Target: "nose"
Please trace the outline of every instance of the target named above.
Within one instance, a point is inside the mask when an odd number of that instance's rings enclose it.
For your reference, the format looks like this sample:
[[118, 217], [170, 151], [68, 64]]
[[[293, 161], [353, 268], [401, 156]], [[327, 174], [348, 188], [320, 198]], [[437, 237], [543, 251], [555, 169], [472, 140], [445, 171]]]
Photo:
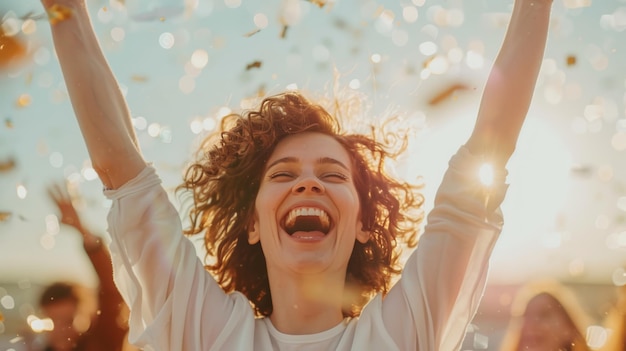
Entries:
[[322, 194], [325, 190], [323, 185], [317, 177], [311, 176], [306, 176], [297, 182], [292, 189], [293, 193], [302, 194], [310, 193], [313, 194]]

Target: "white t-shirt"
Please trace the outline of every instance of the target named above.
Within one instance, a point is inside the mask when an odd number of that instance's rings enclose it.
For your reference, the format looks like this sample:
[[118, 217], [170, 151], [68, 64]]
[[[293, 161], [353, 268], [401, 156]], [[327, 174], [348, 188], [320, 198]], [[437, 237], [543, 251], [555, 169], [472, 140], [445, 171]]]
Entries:
[[193, 245], [182, 233], [181, 221], [153, 167], [148, 166], [135, 178], [118, 189], [105, 191], [106, 196], [113, 201], [108, 220], [112, 241], [110, 246], [116, 283], [130, 309], [130, 341], [146, 350], [198, 351], [211, 350], [418, 350], [426, 351], [459, 350], [466, 328], [476, 312], [485, 286], [490, 254], [502, 227], [502, 218], [499, 208], [507, 188], [505, 169], [496, 170], [493, 184], [488, 187], [481, 184], [478, 176], [482, 158], [471, 155], [463, 146], [450, 162], [418, 246], [406, 263], [400, 279], [384, 298], [379, 294], [366, 305], [358, 318], [347, 319], [331, 329], [311, 335], [287, 335], [276, 330], [268, 318], [256, 318], [246, 296], [237, 292], [226, 294], [206, 270]]

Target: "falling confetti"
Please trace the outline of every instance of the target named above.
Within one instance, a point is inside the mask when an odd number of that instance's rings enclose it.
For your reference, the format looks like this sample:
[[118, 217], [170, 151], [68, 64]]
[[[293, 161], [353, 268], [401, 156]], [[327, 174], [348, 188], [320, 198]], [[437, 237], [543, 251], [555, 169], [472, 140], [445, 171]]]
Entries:
[[22, 58], [26, 55], [26, 49], [23, 43], [20, 42], [16, 37], [12, 36], [6, 35], [4, 31], [0, 27], [0, 68], [4, 67]]
[[11, 129], [14, 127], [13, 121], [9, 118], [6, 118], [5, 120], [5, 124], [6, 128]]
[[62, 5], [54, 4], [47, 9], [47, 11], [49, 20], [52, 25], [58, 24], [59, 23], [72, 17], [72, 10], [68, 7]]
[[262, 66], [262, 62], [257, 60], [258, 61], [255, 61], [246, 65], [246, 70], [250, 70], [254, 68], [260, 68]]
[[0, 222], [4, 222], [9, 220], [12, 214], [11, 212], [4, 211], [0, 211]]
[[440, 92], [428, 101], [428, 104], [433, 106], [439, 104], [453, 96], [457, 91], [470, 89], [467, 85], [460, 83], [455, 83]]
[[249, 32], [245, 34], [244, 33], [244, 37], [250, 37], [260, 32], [262, 30], [260, 29], [256, 29], [254, 30]]
[[17, 107], [22, 108], [26, 107], [30, 105], [32, 101], [31, 96], [27, 94], [23, 94], [19, 96], [16, 102]]
[[3, 172], [7, 172], [12, 170], [15, 169], [16, 165], [16, 162], [14, 158], [11, 157], [5, 160], [0, 160], [0, 173]]
[[131, 78], [134, 82], [144, 83], [148, 81], [149, 80], [147, 76], [141, 75], [132, 75]]
[[567, 66], [573, 66], [577, 63], [577, 59], [576, 56], [572, 55], [568, 55], [566, 59]]
[[318, 6], [318, 7], [322, 8], [329, 3], [325, 0], [306, 0], [309, 2], [313, 4]]

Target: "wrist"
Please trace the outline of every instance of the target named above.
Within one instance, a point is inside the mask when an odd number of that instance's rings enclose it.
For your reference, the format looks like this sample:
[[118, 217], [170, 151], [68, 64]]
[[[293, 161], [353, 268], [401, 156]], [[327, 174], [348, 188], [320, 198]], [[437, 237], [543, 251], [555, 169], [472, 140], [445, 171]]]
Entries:
[[102, 240], [98, 237], [94, 236], [90, 236], [88, 237], [84, 237], [83, 242], [83, 246], [86, 252], [90, 253], [99, 250], [102, 246], [103, 245]]

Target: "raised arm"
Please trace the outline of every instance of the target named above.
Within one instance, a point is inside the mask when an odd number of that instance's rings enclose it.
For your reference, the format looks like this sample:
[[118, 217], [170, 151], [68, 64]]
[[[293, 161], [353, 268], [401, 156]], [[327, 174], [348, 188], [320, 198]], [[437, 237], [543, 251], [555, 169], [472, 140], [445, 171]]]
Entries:
[[64, 184], [54, 184], [48, 188], [48, 194], [56, 206], [61, 216], [61, 222], [74, 228], [82, 235], [84, 249], [98, 277], [99, 284], [98, 289], [98, 312], [95, 323], [90, 326], [89, 337], [94, 339], [95, 343], [113, 351], [122, 350], [128, 328], [126, 324], [121, 322], [121, 312], [125, 307], [123, 299], [116, 287], [113, 278], [113, 271], [111, 257], [103, 245], [100, 237], [94, 234], [82, 224], [81, 218], [73, 204], [69, 193]]
[[466, 145], [473, 154], [486, 156], [501, 165], [506, 165], [515, 148], [517, 140], [530, 105], [543, 56], [546, 42], [552, 0], [515, 0], [514, 8], [504, 41], [492, 69], [484, 90], [475, 127], [471, 136]]
[[65, 81], [73, 107], [94, 168], [107, 188], [117, 188], [138, 174], [145, 165], [135, 136], [126, 102], [108, 65], [95, 35], [84, 0], [41, 0], [50, 15], [51, 30], [57, 55], [62, 69]]

